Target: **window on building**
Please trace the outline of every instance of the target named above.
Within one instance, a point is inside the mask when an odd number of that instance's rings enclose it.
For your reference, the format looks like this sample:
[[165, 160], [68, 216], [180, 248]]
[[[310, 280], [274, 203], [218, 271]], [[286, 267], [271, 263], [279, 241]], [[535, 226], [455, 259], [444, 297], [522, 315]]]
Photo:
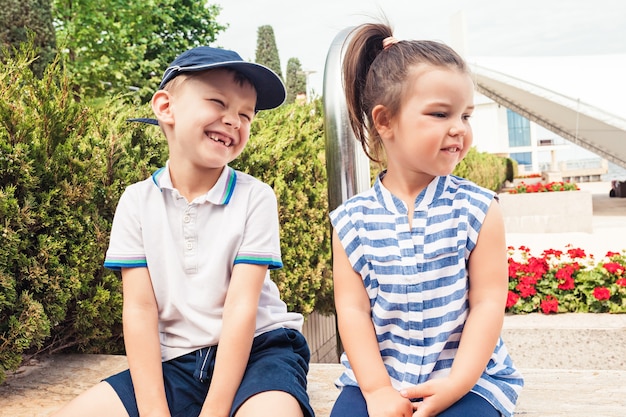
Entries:
[[530, 125], [530, 121], [522, 116], [507, 108], [507, 118], [509, 137], [509, 147], [516, 147], [531, 146]]
[[523, 166], [527, 168], [532, 168], [532, 153], [530, 152], [519, 152], [515, 153], [510, 153], [510, 158], [516, 161], [518, 161], [517, 162], [519, 166]]

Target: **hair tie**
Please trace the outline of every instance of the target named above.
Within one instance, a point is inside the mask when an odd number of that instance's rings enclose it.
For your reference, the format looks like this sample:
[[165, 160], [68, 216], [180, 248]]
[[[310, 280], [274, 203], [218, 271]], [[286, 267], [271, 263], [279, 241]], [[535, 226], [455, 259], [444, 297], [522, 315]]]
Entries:
[[385, 38], [382, 43], [384, 51], [385, 50], [387, 49], [391, 46], [399, 42], [395, 37], [391, 36]]

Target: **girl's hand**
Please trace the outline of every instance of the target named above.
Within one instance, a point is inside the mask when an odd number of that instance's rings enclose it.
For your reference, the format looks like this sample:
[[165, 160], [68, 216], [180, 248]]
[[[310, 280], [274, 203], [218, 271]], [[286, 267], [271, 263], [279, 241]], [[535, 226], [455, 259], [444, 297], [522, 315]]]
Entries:
[[415, 412], [411, 415], [414, 417], [432, 417], [437, 415], [449, 407], [461, 398], [464, 393], [459, 393], [454, 384], [449, 378], [442, 378], [428, 381], [422, 384], [401, 390], [400, 394], [407, 399], [421, 399], [422, 401], [411, 403]]
[[390, 386], [380, 388], [366, 395], [365, 395], [369, 417], [411, 417], [413, 414], [413, 408], [409, 399], [401, 396], [399, 392]]

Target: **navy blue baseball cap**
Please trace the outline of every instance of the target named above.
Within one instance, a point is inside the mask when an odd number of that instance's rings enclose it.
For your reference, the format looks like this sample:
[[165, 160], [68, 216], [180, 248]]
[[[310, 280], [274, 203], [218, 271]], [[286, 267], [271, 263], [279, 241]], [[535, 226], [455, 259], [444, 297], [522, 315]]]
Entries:
[[[199, 46], [184, 52], [175, 58], [163, 74], [159, 89], [163, 89], [166, 84], [181, 74], [220, 68], [231, 68], [242, 74], [254, 85], [257, 95], [256, 110], [266, 110], [280, 106], [286, 99], [286, 89], [280, 77], [272, 70], [262, 65], [256, 63], [245, 61], [235, 51], [205, 46]], [[128, 120], [152, 124], [159, 124], [155, 119], [145, 118], [129, 119]]]
[[270, 69], [260, 64], [244, 61], [235, 51], [205, 46], [200, 46], [184, 52], [177, 57], [164, 72], [159, 88], [160, 89], [177, 76], [184, 73], [219, 68], [231, 68], [241, 73], [253, 83], [257, 93], [257, 99], [256, 110], [262, 110], [270, 109], [280, 106], [286, 98], [286, 89], [280, 77]]

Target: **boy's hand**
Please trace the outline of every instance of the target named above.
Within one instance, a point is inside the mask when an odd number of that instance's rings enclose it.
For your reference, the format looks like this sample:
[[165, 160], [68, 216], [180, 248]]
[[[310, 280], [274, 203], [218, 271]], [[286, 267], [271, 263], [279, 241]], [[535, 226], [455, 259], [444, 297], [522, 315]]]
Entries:
[[380, 388], [370, 393], [365, 396], [366, 400], [369, 417], [411, 417], [413, 412], [413, 408], [409, 399], [402, 397], [399, 392], [390, 386], [385, 386], [387, 387]]

